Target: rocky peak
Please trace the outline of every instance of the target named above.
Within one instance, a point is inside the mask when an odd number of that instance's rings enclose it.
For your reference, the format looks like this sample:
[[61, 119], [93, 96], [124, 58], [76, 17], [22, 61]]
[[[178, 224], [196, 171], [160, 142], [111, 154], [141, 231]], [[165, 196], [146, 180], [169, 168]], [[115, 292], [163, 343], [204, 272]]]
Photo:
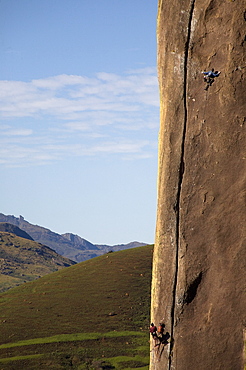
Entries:
[[27, 233], [19, 228], [19, 227], [9, 223], [5, 222], [0, 222], [0, 231], [2, 232], [6, 232], [14, 234], [17, 236], [30, 240], [33, 240], [33, 238]]
[[93, 244], [77, 235], [70, 233], [64, 233], [66, 234], [62, 234], [62, 236], [69, 240], [69, 241], [73, 243], [74, 246], [78, 249], [84, 249], [97, 250], [98, 248]]

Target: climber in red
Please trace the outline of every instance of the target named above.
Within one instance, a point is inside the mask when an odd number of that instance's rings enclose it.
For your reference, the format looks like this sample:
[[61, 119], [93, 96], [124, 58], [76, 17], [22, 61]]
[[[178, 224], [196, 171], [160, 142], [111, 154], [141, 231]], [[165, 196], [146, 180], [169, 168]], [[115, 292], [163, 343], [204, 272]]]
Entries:
[[149, 330], [151, 335], [152, 335], [153, 339], [156, 339], [157, 337], [157, 327], [153, 324], [155, 323], [151, 323], [150, 328]]

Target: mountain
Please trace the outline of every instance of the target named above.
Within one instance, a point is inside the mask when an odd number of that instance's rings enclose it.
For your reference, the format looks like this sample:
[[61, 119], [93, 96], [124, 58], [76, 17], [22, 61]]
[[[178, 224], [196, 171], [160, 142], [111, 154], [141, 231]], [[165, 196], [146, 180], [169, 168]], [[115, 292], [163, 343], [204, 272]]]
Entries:
[[24, 231], [22, 230], [18, 227], [12, 224], [5, 222], [0, 222], [0, 232], [8, 232], [16, 235], [17, 236], [30, 240], [33, 240], [33, 238], [28, 234]]
[[[209, 369], [242, 370], [245, 364], [246, 306], [245, 189], [245, 166], [246, 58], [246, 23], [245, 2], [224, 1], [220, 0], [188, 1], [159, 0], [157, 33], [158, 45], [158, 70], [160, 89], [160, 114], [157, 223], [153, 265], [152, 298], [151, 320], [156, 323], [163, 319], [172, 339], [172, 345], [164, 348], [161, 356], [156, 352], [152, 352], [150, 370], [176, 369], [181, 370], [194, 369], [205, 370]], [[206, 91], [202, 71], [209, 71], [213, 68], [222, 72]]]
[[19, 218], [12, 215], [5, 215], [0, 212], [0, 222], [6, 222], [18, 226], [22, 230], [29, 234], [34, 240], [51, 248], [55, 250], [59, 254], [76, 262], [80, 262], [103, 254], [109, 251], [115, 251], [146, 245], [146, 243], [135, 242], [113, 246], [103, 245], [95, 245], [77, 235], [71, 233], [59, 234], [52, 231], [46, 228], [36, 225], [34, 225], [25, 220], [23, 216], [20, 216]]
[[146, 243], [141, 243], [136, 241], [125, 244], [121, 244], [112, 246], [104, 245], [96, 245], [97, 247], [105, 253], [107, 253], [111, 251], [113, 252], [115, 251], [119, 251], [121, 250], [134, 248], [142, 246], [147, 245]]
[[70, 233], [61, 234], [63, 235], [61, 236], [64, 237], [72, 243], [77, 249], [84, 250], [98, 250], [98, 248], [94, 245], [88, 241], [84, 239], [77, 235]]
[[[76, 261], [77, 254], [82, 254], [78, 248], [75, 248], [73, 242], [63, 236], [48, 229], [37, 225], [34, 225], [25, 220], [23, 216], [17, 217], [10, 215], [5, 215], [0, 212], [0, 222], [7, 222], [17, 226], [21, 229], [28, 233], [34, 240], [55, 250], [59, 254], [72, 260]], [[94, 257], [96, 255], [90, 254]]]
[[82, 369], [112, 369], [119, 370], [137, 368], [143, 370], [148, 370], [149, 358], [149, 330], [150, 291], [153, 245], [111, 253], [92, 259], [45, 276], [37, 280], [9, 290], [0, 294], [0, 323], [1, 327], [0, 346], [0, 369], [6, 369]]
[[0, 224], [0, 228], [8, 230], [15, 231], [19, 234], [24, 234], [28, 238], [15, 235], [16, 234], [10, 232], [0, 231], [0, 292], [26, 282], [33, 280], [50, 273], [75, 264], [75, 262], [61, 256], [48, 247], [29, 239], [27, 234], [23, 232], [17, 227], [6, 223]]

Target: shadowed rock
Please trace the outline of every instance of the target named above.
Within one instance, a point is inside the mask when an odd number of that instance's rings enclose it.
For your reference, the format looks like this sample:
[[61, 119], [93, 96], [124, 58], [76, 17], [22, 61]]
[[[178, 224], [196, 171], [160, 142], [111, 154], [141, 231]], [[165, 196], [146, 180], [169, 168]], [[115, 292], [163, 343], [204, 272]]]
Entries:
[[7, 232], [15, 234], [15, 235], [29, 240], [33, 240], [33, 239], [29, 234], [22, 230], [18, 227], [12, 224], [5, 222], [0, 222], [0, 232]]

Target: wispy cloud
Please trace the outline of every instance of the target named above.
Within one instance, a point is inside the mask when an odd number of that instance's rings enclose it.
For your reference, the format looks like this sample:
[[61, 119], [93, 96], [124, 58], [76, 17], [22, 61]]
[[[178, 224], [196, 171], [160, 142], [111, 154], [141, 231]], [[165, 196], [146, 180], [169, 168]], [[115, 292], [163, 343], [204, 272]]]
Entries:
[[33, 80], [29, 82], [15, 81], [0, 81], [0, 115], [2, 122], [0, 128], [3, 140], [0, 159], [0, 163], [8, 165], [31, 165], [33, 160], [36, 164], [44, 164], [54, 160], [62, 159], [66, 155], [76, 156], [110, 154], [132, 154], [134, 158], [147, 158], [153, 151], [153, 142], [150, 138], [156, 134], [158, 123], [159, 99], [156, 72], [154, 68], [129, 71], [125, 74], [119, 75], [102, 72], [97, 74], [93, 77], [70, 75], [62, 75]]

